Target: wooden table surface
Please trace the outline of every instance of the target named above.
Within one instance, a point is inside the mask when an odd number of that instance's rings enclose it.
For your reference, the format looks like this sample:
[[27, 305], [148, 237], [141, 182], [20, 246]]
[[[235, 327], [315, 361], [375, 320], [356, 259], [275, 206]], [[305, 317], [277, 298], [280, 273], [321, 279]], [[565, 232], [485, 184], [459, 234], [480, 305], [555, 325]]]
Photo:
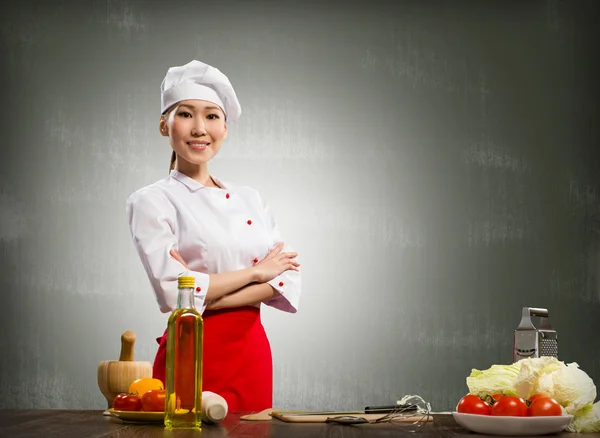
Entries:
[[[168, 431], [161, 423], [124, 423], [119, 419], [102, 415], [102, 411], [68, 410], [0, 410], [0, 436], [13, 438], [36, 437], [56, 438], [61, 437], [83, 437], [87, 438], [110, 437], [128, 438], [181, 437], [191, 437], [214, 438], [218, 437], [257, 438], [346, 438], [397, 437], [434, 438], [481, 437], [486, 435], [474, 434], [457, 425], [451, 415], [439, 414], [434, 415], [434, 421], [428, 423], [416, 433], [411, 433], [391, 424], [345, 425], [321, 423], [299, 424], [287, 423], [275, 419], [262, 422], [240, 420], [241, 413], [230, 413], [220, 425], [203, 425], [202, 431]], [[571, 438], [600, 438], [600, 433], [588, 434], [561, 433], [550, 437]]]

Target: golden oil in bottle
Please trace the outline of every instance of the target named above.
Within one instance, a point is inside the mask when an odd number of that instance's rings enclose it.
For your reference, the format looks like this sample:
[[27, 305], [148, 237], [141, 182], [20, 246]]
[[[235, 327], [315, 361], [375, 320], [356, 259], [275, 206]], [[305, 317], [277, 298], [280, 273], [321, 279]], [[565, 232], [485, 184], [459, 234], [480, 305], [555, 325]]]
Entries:
[[194, 298], [195, 278], [190, 276], [179, 276], [178, 281], [178, 302], [177, 307], [169, 317], [167, 331], [166, 384], [165, 418], [164, 423], [168, 429], [201, 429], [202, 377], [203, 321], [200, 313], [195, 307]]

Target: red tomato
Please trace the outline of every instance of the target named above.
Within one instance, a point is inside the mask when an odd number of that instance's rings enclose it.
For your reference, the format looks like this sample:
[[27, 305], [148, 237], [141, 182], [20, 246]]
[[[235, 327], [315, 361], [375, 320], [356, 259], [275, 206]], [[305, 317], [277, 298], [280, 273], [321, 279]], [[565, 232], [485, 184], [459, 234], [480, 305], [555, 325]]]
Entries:
[[491, 409], [491, 416], [527, 416], [527, 406], [525, 402], [522, 398], [514, 396], [503, 396], [500, 400], [493, 405]]
[[457, 412], [462, 413], [476, 414], [483, 415], [490, 415], [490, 406], [479, 397], [475, 395], [470, 394], [463, 397], [459, 402], [457, 406]]
[[555, 400], [549, 397], [545, 396], [541, 396], [536, 398], [531, 404], [528, 409], [528, 416], [562, 416], [562, 409], [559, 403]]
[[121, 393], [115, 397], [113, 403], [113, 407], [115, 410], [126, 411], [138, 411], [142, 409], [142, 404], [141, 400], [138, 396], [131, 394]]
[[503, 394], [499, 393], [495, 393], [497, 394], [493, 394], [493, 396], [492, 396], [495, 401], [496, 402], [500, 400], [503, 396]]
[[143, 394], [141, 398], [141, 402], [143, 411], [150, 412], [164, 412], [165, 408], [166, 390], [158, 390], [150, 390]]
[[528, 401], [531, 403], [536, 399], [540, 397], [548, 397], [548, 396], [544, 394], [543, 394], [538, 393], [534, 394], [528, 398]]

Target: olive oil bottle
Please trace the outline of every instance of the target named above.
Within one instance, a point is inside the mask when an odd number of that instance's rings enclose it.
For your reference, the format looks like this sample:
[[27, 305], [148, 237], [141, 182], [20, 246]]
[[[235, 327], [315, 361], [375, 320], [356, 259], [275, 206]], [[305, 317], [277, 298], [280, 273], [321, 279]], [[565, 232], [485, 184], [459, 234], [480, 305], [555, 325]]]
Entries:
[[190, 276], [179, 276], [178, 281], [178, 300], [177, 307], [168, 318], [167, 338], [165, 418], [164, 423], [168, 429], [201, 429], [202, 379], [203, 320], [200, 313], [195, 307], [194, 296], [195, 278]]

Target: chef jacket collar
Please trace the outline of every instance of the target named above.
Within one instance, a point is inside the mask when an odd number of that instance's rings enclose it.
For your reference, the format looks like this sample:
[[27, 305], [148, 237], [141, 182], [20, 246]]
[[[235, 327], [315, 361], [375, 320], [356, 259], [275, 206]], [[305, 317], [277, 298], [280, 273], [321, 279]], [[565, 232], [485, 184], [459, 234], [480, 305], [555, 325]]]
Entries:
[[[182, 173], [176, 170], [171, 170], [170, 177], [175, 179], [183, 184], [191, 191], [196, 191], [203, 188], [207, 188], [206, 186]], [[211, 174], [212, 179], [222, 188], [226, 188], [225, 184], [219, 179]]]

